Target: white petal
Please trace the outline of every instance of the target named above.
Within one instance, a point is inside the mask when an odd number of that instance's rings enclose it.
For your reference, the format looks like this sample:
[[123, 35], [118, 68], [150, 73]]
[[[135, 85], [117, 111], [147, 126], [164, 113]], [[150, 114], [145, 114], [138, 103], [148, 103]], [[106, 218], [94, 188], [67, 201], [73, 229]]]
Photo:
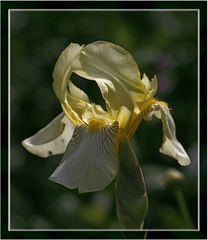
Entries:
[[174, 158], [178, 161], [180, 165], [185, 166], [189, 165], [190, 164], [190, 160], [182, 145], [180, 143], [176, 138], [171, 139], [171, 140], [165, 136], [164, 137], [163, 143], [160, 149], [160, 152], [166, 155], [168, 155]]
[[116, 123], [102, 127], [93, 132], [88, 129], [87, 126], [83, 125], [76, 127], [72, 138], [67, 148], [62, 161], [54, 172], [49, 179], [53, 181], [63, 185], [70, 189], [74, 189], [77, 188], [80, 193], [96, 191], [102, 190], [110, 184], [114, 178], [117, 173], [118, 169], [118, 151], [116, 143], [115, 138], [118, 132], [119, 127], [117, 121]]
[[60, 154], [61, 154], [66, 151], [65, 150], [71, 138], [74, 131], [74, 127], [63, 113], [61, 113], [51, 122], [44, 128], [39, 131], [34, 135], [33, 136], [26, 139], [22, 142], [23, 146], [30, 152], [41, 157], [47, 157], [51, 155]]
[[187, 154], [180, 142], [177, 140], [176, 135], [176, 130], [174, 121], [167, 106], [159, 102], [160, 103], [153, 104], [148, 110], [144, 117], [145, 120], [150, 120], [154, 114], [157, 118], [161, 119], [163, 127], [163, 143], [160, 149], [160, 152], [174, 158], [178, 161], [180, 165], [186, 166], [190, 164], [190, 159]]
[[186, 166], [190, 164], [190, 160], [186, 152], [181, 144], [176, 138], [176, 130], [174, 121], [170, 113], [168, 108], [162, 105], [161, 106], [161, 121], [162, 119], [164, 137], [162, 147], [161, 145], [160, 152], [162, 153], [170, 156], [174, 158], [178, 161], [180, 165]]

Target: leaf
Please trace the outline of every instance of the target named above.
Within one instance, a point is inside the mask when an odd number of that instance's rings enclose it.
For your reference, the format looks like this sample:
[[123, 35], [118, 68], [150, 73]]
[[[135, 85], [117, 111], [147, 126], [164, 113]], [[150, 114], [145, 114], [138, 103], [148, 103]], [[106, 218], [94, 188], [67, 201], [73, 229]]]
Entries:
[[119, 152], [119, 158], [120, 164], [119, 171], [116, 184], [116, 200], [117, 214], [119, 222], [123, 228], [128, 229], [142, 229], [144, 220], [148, 209], [148, 199], [146, 191], [145, 184], [141, 169], [139, 163], [133, 150], [130, 145], [128, 138], [124, 138], [120, 141]]

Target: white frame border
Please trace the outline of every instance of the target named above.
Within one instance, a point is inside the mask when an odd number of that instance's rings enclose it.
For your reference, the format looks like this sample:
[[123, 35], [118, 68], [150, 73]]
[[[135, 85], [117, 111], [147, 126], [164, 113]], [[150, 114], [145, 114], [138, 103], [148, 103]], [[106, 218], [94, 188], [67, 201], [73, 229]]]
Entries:
[[[200, 206], [199, 208], [200, 202], [200, 9], [9, 9], [8, 12], [8, 231], [29, 231], [27, 232], [34, 231], [58, 231], [74, 231], [78, 232], [81, 231], [85, 232], [89, 231], [93, 232], [106, 231], [112, 232], [113, 231], [121, 232], [126, 231], [137, 231], [142, 232], [146, 231], [150, 232], [159, 231], [200, 231]], [[138, 229], [124, 229], [126, 230], [120, 229], [11, 229], [11, 225], [10, 216], [11, 212], [10, 207], [11, 203], [10, 188], [10, 179], [11, 175], [10, 170], [10, 161], [11, 155], [10, 151], [11, 151], [10, 145], [11, 141], [10, 133], [10, 122], [11, 124], [10, 113], [11, 109], [10, 104], [10, 87], [11, 77], [10, 70], [11, 72], [10, 59], [10, 43], [11, 45], [10, 36], [10, 13], [16, 11], [20, 12], [35, 11], [42, 11], [40, 12], [49, 11], [73, 11], [71, 12], [77, 11], [84, 12], [88, 11], [92, 12], [97, 11], [110, 11], [108, 12], [116, 11], [114, 12], [123, 11], [181, 11], [197, 11], [197, 22], [198, 20], [197, 29], [197, 49], [198, 53], [197, 58], [198, 56], [197, 67], [197, 78], [198, 76], [197, 83], [198, 81], [197, 90], [197, 101], [198, 112], [197, 110], [198, 116], [197, 120], [198, 126], [198, 143], [197, 148], [198, 154], [198, 185], [197, 183], [198, 191], [198, 199], [197, 197], [198, 204], [197, 225], [197, 229]]]

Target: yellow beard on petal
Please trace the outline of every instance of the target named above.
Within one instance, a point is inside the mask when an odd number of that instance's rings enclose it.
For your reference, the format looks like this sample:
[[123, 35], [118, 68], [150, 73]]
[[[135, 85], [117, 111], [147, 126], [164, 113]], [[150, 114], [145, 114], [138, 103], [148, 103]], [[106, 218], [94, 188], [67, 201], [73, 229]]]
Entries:
[[105, 121], [103, 119], [91, 118], [90, 120], [89, 118], [88, 125], [88, 131], [93, 131], [97, 130], [97, 129], [102, 127], [106, 125]]

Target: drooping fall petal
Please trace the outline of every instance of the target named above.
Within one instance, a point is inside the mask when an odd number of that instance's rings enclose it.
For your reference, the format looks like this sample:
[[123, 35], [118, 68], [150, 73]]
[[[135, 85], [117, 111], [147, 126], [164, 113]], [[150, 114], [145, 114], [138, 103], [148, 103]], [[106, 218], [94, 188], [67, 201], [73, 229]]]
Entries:
[[67, 146], [69, 141], [71, 138], [74, 131], [74, 127], [63, 113], [61, 113], [52, 121], [45, 127], [39, 131], [34, 135], [26, 139], [22, 142], [23, 145], [28, 151], [41, 157], [46, 157], [57, 154], [61, 154], [65, 152]]
[[116, 141], [116, 136], [118, 132], [119, 127], [117, 122], [113, 123], [115, 124], [108, 125], [95, 130], [90, 130], [87, 126], [83, 125], [76, 127], [72, 138], [68, 145], [65, 153], [63, 159], [60, 164], [54, 172], [49, 179], [53, 181], [63, 185], [70, 189], [74, 189], [77, 188], [80, 193], [96, 191], [102, 190], [112, 182], [116, 175], [118, 170], [118, 151]]

